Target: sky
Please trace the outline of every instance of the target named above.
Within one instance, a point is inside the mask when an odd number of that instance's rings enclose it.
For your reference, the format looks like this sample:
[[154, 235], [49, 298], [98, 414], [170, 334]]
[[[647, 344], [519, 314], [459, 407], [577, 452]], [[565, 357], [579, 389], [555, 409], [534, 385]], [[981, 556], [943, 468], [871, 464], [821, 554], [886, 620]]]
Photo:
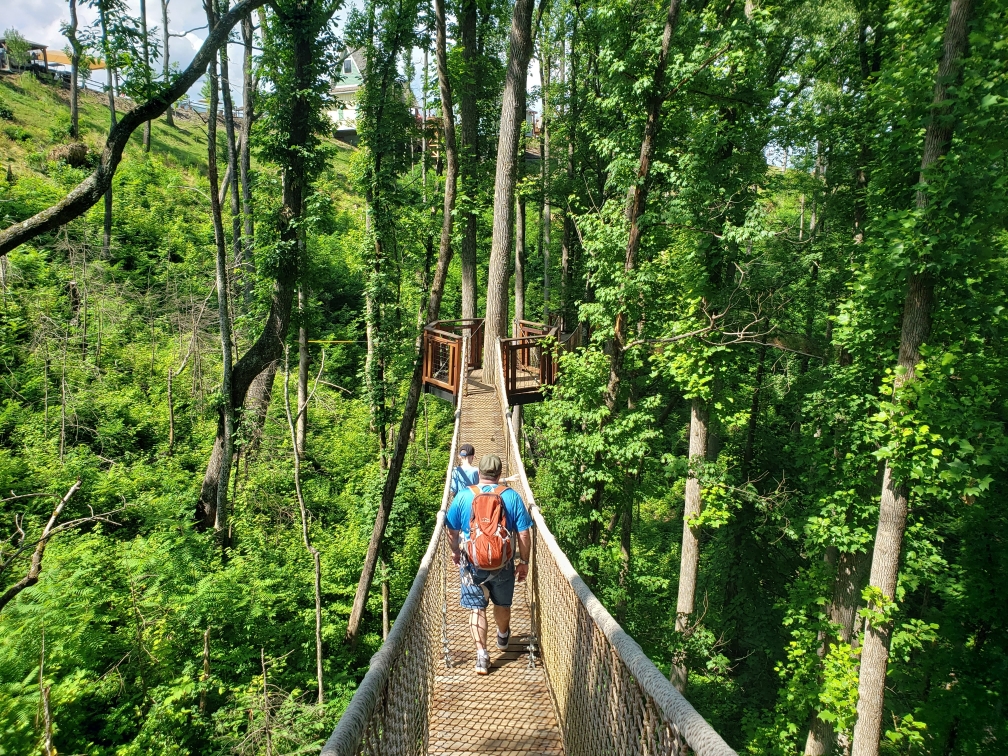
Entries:
[[[60, 0], [0, 0], [0, 31], [14, 28], [30, 41], [44, 44], [61, 51], [68, 43], [60, 31], [61, 23], [69, 21], [69, 4]], [[171, 37], [169, 43], [170, 61], [185, 69], [206, 37], [206, 21], [202, 0], [170, 0], [168, 10], [170, 35], [188, 33], [183, 37]], [[240, 45], [232, 44], [229, 50], [229, 67], [236, 106], [241, 104], [241, 70], [242, 50]], [[146, 0], [148, 29], [155, 31], [160, 48], [161, 9], [159, 0]], [[78, 0], [78, 22], [81, 27], [91, 24], [97, 19], [97, 11]], [[414, 50], [414, 63], [418, 73], [412, 87], [419, 97], [422, 86], [422, 51]], [[539, 87], [538, 65], [533, 61], [529, 72], [528, 87]], [[188, 92], [193, 101], [200, 100], [201, 78]], [[139, 17], [139, 0], [126, 0], [132, 15]], [[104, 72], [94, 72], [93, 80], [104, 82]], [[436, 76], [433, 53], [430, 55], [431, 77]], [[155, 67], [157, 71], [161, 70], [160, 60]]]

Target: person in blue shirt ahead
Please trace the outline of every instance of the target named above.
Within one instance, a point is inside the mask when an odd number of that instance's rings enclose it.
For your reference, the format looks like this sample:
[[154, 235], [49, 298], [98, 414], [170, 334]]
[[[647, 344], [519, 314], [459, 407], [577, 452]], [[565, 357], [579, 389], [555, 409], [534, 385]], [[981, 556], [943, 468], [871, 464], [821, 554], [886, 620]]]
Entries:
[[[490, 664], [489, 653], [486, 647], [487, 625], [486, 609], [491, 601], [494, 605], [494, 616], [497, 629], [497, 648], [503, 651], [508, 648], [510, 637], [510, 619], [515, 581], [524, 581], [528, 573], [528, 560], [530, 556], [532, 520], [520, 495], [509, 487], [501, 493], [507, 527], [519, 554], [517, 565], [512, 561], [496, 572], [488, 572], [477, 568], [470, 564], [461, 548], [461, 539], [468, 539], [474, 492], [464, 487], [454, 498], [447, 512], [445, 519], [453, 562], [460, 567], [460, 605], [470, 610], [470, 630], [476, 646], [477, 658], [475, 667], [477, 674], [488, 674]], [[479, 466], [479, 488], [486, 492], [492, 491], [498, 484], [502, 468], [501, 460], [497, 455], [487, 454], [482, 457]]]
[[462, 444], [458, 450], [459, 464], [453, 469], [449, 492], [454, 495], [472, 485], [478, 484], [479, 478], [478, 468], [474, 465], [475, 449], [471, 444]]

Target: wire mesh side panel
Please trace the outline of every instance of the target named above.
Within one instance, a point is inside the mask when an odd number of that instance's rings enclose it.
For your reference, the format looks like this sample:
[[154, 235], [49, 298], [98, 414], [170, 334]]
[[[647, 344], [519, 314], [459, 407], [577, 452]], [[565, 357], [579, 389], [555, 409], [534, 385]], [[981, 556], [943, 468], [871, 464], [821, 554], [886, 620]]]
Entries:
[[658, 705], [634, 678], [602, 630], [595, 622], [560, 569], [545, 543], [537, 544], [533, 581], [539, 646], [567, 756], [614, 756], [624, 754], [646, 756], [678, 756], [689, 752], [685, 740], [673, 722], [667, 720]]
[[355, 753], [371, 756], [423, 756], [428, 752], [429, 711], [432, 698], [436, 665], [441, 664], [444, 593], [443, 569], [444, 553], [442, 536], [426, 578], [418, 610], [412, 618], [374, 706]]

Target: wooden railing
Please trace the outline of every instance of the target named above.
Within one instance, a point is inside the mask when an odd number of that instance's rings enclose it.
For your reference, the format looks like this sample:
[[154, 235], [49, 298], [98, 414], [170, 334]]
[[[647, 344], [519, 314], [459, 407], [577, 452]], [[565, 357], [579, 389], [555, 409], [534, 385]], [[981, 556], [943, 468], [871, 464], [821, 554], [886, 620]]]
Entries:
[[506, 401], [511, 405], [519, 405], [543, 400], [542, 387], [554, 385], [557, 379], [557, 365], [555, 351], [559, 329], [527, 321], [517, 321], [518, 337], [500, 340]]
[[470, 345], [467, 355], [467, 370], [479, 369], [482, 365], [484, 332], [484, 319], [437, 320], [424, 328], [423, 379], [425, 390], [453, 402], [464, 379], [462, 372], [462, 342], [468, 337]]

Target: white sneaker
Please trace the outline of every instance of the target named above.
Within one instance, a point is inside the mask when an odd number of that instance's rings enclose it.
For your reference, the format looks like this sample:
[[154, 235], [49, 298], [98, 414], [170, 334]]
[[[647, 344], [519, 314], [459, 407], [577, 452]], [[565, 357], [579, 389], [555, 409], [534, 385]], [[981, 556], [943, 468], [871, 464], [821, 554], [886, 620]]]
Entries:
[[475, 667], [476, 674], [481, 675], [488, 675], [490, 664], [489, 652], [485, 650], [482, 651], [477, 651], [477, 657]]

